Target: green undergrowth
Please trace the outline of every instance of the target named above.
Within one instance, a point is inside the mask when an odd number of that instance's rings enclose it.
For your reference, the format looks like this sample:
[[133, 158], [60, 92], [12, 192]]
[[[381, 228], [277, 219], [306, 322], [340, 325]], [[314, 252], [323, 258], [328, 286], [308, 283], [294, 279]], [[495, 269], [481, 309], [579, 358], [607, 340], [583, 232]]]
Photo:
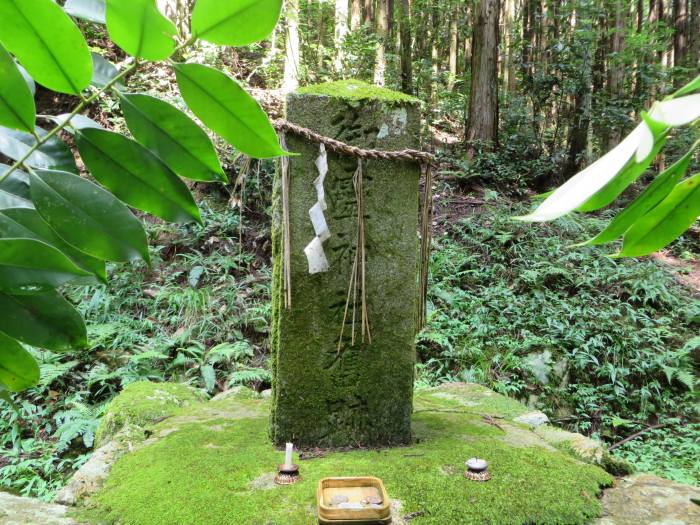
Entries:
[[[511, 219], [529, 209], [487, 190], [484, 205], [463, 216], [438, 218], [441, 231], [435, 238], [432, 254], [428, 325], [418, 337], [418, 383], [432, 385], [448, 381], [479, 382], [546, 412], [555, 423], [612, 444], [651, 425], [664, 424], [668, 434], [687, 446], [693, 445], [683, 428], [698, 420], [698, 405], [694, 396], [698, 381], [692, 358], [697, 342], [700, 296], [676, 282], [672, 273], [652, 259], [612, 259], [605, 254], [617, 248], [570, 246], [591, 237], [605, 225], [609, 217], [573, 216], [548, 224], [523, 224]], [[650, 470], [676, 478], [680, 469], [699, 482], [680, 455], [676, 457], [653, 452], [653, 440], [646, 449], [648, 461], [629, 453], [627, 457], [641, 469]]]
[[[115, 465], [106, 486], [78, 514], [92, 524], [152, 525], [169, 523], [304, 525], [314, 522], [316, 485], [321, 477], [373, 475], [382, 478], [391, 498], [401, 501], [400, 516], [416, 513], [414, 524], [466, 523], [504, 525], [588, 523], [600, 513], [599, 490], [613, 479], [598, 467], [582, 463], [563, 453], [536, 446], [518, 446], [501, 439], [502, 430], [484, 423], [476, 413], [449, 411], [453, 404], [432, 396], [434, 409], [416, 413], [413, 422], [415, 445], [391, 449], [330, 452], [318, 458], [300, 461], [302, 482], [281, 488], [271, 483], [273, 473], [283, 454], [269, 444], [266, 402], [251, 400], [228, 400], [182, 409], [176, 415], [153, 428], [154, 435], [167, 428], [162, 439], [121, 458]], [[488, 458], [493, 478], [487, 483], [468, 482], [463, 476], [465, 459], [474, 456]], [[482, 400], [480, 406], [469, 408], [497, 414], [505, 406]]]

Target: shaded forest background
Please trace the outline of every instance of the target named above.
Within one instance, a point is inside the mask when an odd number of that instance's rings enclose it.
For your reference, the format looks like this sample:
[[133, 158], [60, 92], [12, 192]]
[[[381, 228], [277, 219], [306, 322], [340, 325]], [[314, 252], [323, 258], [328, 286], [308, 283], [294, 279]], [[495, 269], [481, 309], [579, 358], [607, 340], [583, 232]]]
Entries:
[[[418, 336], [417, 388], [449, 381], [477, 381], [522, 400], [545, 412], [558, 424], [614, 444], [640, 432], [640, 437], [614, 449], [637, 468], [689, 483], [700, 483], [700, 454], [697, 385], [700, 315], [700, 234], [697, 225], [659, 256], [640, 260], [611, 260], [602, 249], [569, 247], [596, 232], [617, 210], [609, 209], [588, 217], [574, 216], [541, 227], [516, 223], [509, 219], [530, 209], [532, 195], [551, 189], [620, 141], [640, 118], [640, 112], [697, 74], [700, 55], [700, 0], [661, 1], [583, 0], [352, 0], [324, 1], [288, 0], [281, 23], [267, 41], [242, 48], [225, 48], [203, 43], [182, 59], [210, 64], [252, 84], [254, 94], [271, 116], [282, 116], [284, 94], [301, 85], [352, 77], [415, 95], [425, 102], [424, 148], [447, 160], [436, 174], [428, 325]], [[69, 295], [88, 321], [90, 349], [57, 354], [33, 350], [43, 370], [40, 385], [15, 397], [20, 413], [0, 405], [0, 487], [48, 499], [91, 454], [95, 430], [106, 405], [126, 384], [140, 380], [185, 382], [211, 395], [233, 387], [269, 388], [270, 256], [269, 224], [271, 183], [276, 163], [248, 159], [218, 140], [217, 146], [231, 184], [221, 187], [194, 185], [204, 225], [175, 226], [147, 218], [152, 265], [110, 265], [110, 285], [74, 288]], [[169, 70], [152, 65], [129, 77], [129, 90], [157, 95], [185, 109]], [[125, 58], [100, 25], [80, 22], [94, 51], [123, 66]], [[89, 114], [107, 129], [127, 130], [115, 97], [103, 96]], [[654, 169], [673, 163], [698, 136], [697, 125], [678, 132]], [[159, 6], [187, 35], [191, 0], [159, 0]], [[38, 88], [38, 111], [58, 115], [75, 100], [54, 96]], [[624, 195], [623, 202], [639, 191], [633, 187]], [[689, 174], [700, 167], [697, 154]]]

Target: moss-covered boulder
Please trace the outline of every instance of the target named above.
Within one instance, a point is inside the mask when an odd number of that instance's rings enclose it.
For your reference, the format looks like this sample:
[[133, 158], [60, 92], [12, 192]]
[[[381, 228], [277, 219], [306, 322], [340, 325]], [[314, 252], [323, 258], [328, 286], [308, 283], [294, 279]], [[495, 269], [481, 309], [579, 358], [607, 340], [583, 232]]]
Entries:
[[175, 410], [202, 401], [204, 397], [193, 389], [186, 385], [177, 383], [156, 383], [145, 381], [130, 383], [108, 406], [96, 433], [95, 443], [96, 449], [104, 445], [118, 434], [137, 439], [143, 437], [144, 429], [149, 425], [173, 414]]
[[[527, 411], [527, 407], [478, 385], [458, 384], [416, 392], [413, 422], [413, 444], [405, 447], [343, 451], [308, 451], [300, 464], [303, 481], [291, 486], [277, 486], [272, 481], [276, 465], [281, 462], [284, 454], [269, 443], [268, 432], [269, 399], [244, 390], [220, 399], [177, 409], [170, 417], [150, 427], [150, 437], [117, 461], [105, 486], [76, 513], [86, 523], [143, 525], [196, 523], [200, 525], [238, 524], [305, 525], [315, 522], [315, 490], [320, 477], [344, 475], [373, 475], [382, 478], [392, 499], [396, 525], [402, 523], [442, 525], [456, 523], [513, 525], [590, 523], [603, 512], [598, 497], [603, 487], [610, 485], [614, 479], [601, 468], [581, 460], [540, 438], [533, 428], [512, 421]], [[474, 455], [488, 459], [493, 478], [485, 484], [464, 479], [464, 461]]]

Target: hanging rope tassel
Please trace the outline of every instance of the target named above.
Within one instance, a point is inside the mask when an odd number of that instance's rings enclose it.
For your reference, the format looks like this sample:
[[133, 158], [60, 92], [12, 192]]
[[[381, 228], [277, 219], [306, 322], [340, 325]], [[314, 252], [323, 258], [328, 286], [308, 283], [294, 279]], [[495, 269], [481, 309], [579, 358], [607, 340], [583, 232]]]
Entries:
[[[291, 298], [291, 259], [290, 236], [289, 201], [289, 157], [284, 156], [280, 158], [281, 168], [282, 211], [283, 233], [283, 284], [284, 306], [289, 309], [292, 303]], [[283, 150], [287, 149], [285, 138], [285, 134], [281, 131], [280, 136], [280, 144]]]
[[427, 304], [428, 282], [429, 264], [431, 244], [432, 221], [433, 215], [432, 192], [433, 177], [431, 164], [427, 163], [425, 169], [424, 188], [421, 215], [420, 275], [419, 280], [420, 280], [418, 322], [418, 332], [424, 327], [427, 320]]
[[361, 157], [358, 161], [358, 166], [353, 177], [353, 183], [355, 191], [357, 207], [357, 227], [355, 255], [349, 283], [338, 345], [338, 354], [341, 350], [344, 331], [350, 309], [352, 306], [352, 314], [351, 345], [355, 345], [355, 328], [357, 316], [358, 295], [360, 304], [361, 342], [365, 343], [365, 336], [371, 345], [371, 333], [368, 314], [366, 291], [366, 256], [364, 218], [363, 164]]

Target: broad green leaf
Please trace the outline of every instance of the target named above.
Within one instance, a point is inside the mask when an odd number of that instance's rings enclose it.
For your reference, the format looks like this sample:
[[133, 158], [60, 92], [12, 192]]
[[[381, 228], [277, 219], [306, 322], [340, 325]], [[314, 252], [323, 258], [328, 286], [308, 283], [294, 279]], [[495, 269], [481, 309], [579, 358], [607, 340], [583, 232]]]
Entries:
[[269, 158], [287, 154], [279, 147], [279, 140], [265, 113], [256, 101], [231, 77], [213, 68], [197, 64], [175, 64], [175, 70], [178, 84], [184, 100], [195, 115], [207, 126], [245, 154], [255, 158]]
[[21, 238], [9, 239], [0, 239], [0, 290], [14, 294], [29, 294], [40, 293], [52, 288], [55, 288], [78, 277], [85, 277], [91, 274], [80, 268], [65, 255], [57, 249], [43, 242], [33, 239]]
[[52, 290], [45, 293], [33, 295], [11, 295], [0, 292], [0, 331], [26, 344], [54, 351], [65, 351], [70, 349], [85, 348], [87, 344], [86, 328], [81, 316], [61, 294]]
[[[101, 88], [108, 84], [111, 80], [119, 74], [119, 71], [116, 66], [97, 53], [93, 52], [91, 53], [93, 64], [93, 76], [91, 82], [96, 87]], [[122, 90], [126, 87], [120, 82], [118, 82], [112, 86], [118, 90]]]
[[2, 400], [9, 404], [11, 409], [13, 410], [15, 414], [19, 415], [20, 413], [19, 408], [14, 402], [9, 392], [3, 386], [2, 382], [0, 382], [0, 400]]
[[57, 124], [61, 125], [65, 124], [64, 130], [69, 133], [73, 133], [77, 130], [85, 128], [90, 128], [103, 129], [99, 124], [85, 115], [77, 114], [72, 116], [69, 114], [62, 114], [57, 116], [51, 117], [51, 120]]
[[32, 94], [27, 83], [9, 53], [0, 45], [0, 90], [0, 125], [13, 129], [21, 130], [31, 133], [35, 128], [36, 110]]
[[36, 93], [36, 85], [34, 81], [25, 68], [15, 61], [15, 64], [23, 77], [33, 97]]
[[271, 34], [278, 21], [282, 6], [282, 0], [197, 0], [192, 15], [192, 32], [196, 37], [216, 44], [234, 46], [243, 46], [266, 38]]
[[[76, 173], [78, 172], [72, 152], [65, 143], [60, 140], [57, 136], [53, 136], [29, 156], [23, 163], [33, 168], [46, 169], [54, 169]], [[0, 153], [16, 161], [20, 160], [37, 143], [35, 138], [32, 134], [0, 127]], [[35, 127], [35, 131], [41, 138], [48, 133], [44, 130]]]
[[138, 143], [119, 134], [103, 130], [91, 129], [83, 129], [76, 134], [78, 149], [87, 168], [98, 181], [112, 191], [119, 199], [136, 208], [172, 222], [188, 222], [193, 219], [201, 223], [199, 211], [186, 185], [157, 157]]
[[676, 97], [686, 95], [698, 90], [700, 90], [700, 74], [697, 77], [674, 93], [673, 96]]
[[549, 221], [562, 216], [580, 207], [603, 188], [626, 167], [639, 147], [645, 133], [645, 123], [641, 123], [616, 147], [586, 168], [572, 177], [549, 196], [531, 213], [518, 219], [528, 221]]
[[40, 376], [39, 367], [35, 360], [24, 347], [15, 340], [0, 332], [0, 385], [9, 391], [16, 392], [26, 389], [36, 384], [39, 380]]
[[656, 121], [667, 126], [676, 127], [682, 126], [690, 123], [700, 118], [700, 93], [698, 93], [672, 99], [656, 102], [649, 111], [649, 116]]
[[700, 172], [678, 184], [659, 204], [640, 219], [626, 232], [620, 256], [638, 256], [647, 255], [662, 248], [674, 240], [692, 225], [700, 216]]
[[13, 53], [35, 81], [52, 90], [68, 94], [79, 95], [89, 84], [92, 77], [92, 62], [87, 44], [80, 31], [68, 15], [53, 0], [1, 0], [0, 5], [0, 41], [9, 52]]
[[146, 236], [141, 223], [124, 204], [103, 188], [81, 177], [64, 172], [46, 171], [39, 171], [31, 175], [31, 195], [37, 211], [58, 235], [83, 252], [103, 260], [126, 261], [138, 258], [149, 260]]
[[630, 204], [624, 209], [610, 222], [606, 228], [593, 238], [580, 245], [596, 245], [611, 241], [623, 234], [637, 219], [645, 214], [660, 202], [676, 185], [684, 176], [693, 157], [694, 151], [698, 144], [697, 142], [684, 156], [657, 176], [651, 184]]
[[[27, 174], [19, 170], [14, 170], [11, 174], [0, 182], [0, 209], [11, 208], [34, 208], [30, 200], [29, 187], [29, 179]], [[4, 164], [0, 164], [0, 179], [4, 174], [10, 167]]]
[[70, 15], [85, 20], [92, 22], [103, 24], [105, 23], [105, 11], [106, 9], [105, 0], [67, 0], [64, 6], [64, 10]]
[[154, 0], [107, 0], [106, 21], [109, 35], [114, 42], [130, 55], [152, 61], [158, 61], [168, 58], [173, 52], [176, 45], [173, 37], [177, 34], [174, 24], [157, 9]]
[[592, 196], [582, 205], [577, 209], [584, 212], [597, 210], [611, 204], [629, 185], [635, 181], [646, 171], [666, 143], [668, 132], [668, 127], [653, 120], [643, 112], [644, 121], [640, 126], [642, 131], [640, 143], [636, 152], [637, 156], [630, 161], [625, 168], [609, 180], [607, 184]]
[[56, 248], [85, 270], [96, 275], [101, 281], [106, 282], [106, 273], [104, 261], [93, 257], [81, 251], [64, 240], [55, 232], [50, 227], [36, 210], [23, 208], [0, 210], [0, 237], [9, 238], [29, 238], [39, 240]]
[[225, 181], [226, 178], [220, 164], [214, 147], [206, 133], [184, 113], [170, 104], [148, 95], [135, 94], [121, 96], [121, 106], [128, 126], [136, 140], [151, 150], [175, 172], [181, 176], [194, 180], [209, 181]]

